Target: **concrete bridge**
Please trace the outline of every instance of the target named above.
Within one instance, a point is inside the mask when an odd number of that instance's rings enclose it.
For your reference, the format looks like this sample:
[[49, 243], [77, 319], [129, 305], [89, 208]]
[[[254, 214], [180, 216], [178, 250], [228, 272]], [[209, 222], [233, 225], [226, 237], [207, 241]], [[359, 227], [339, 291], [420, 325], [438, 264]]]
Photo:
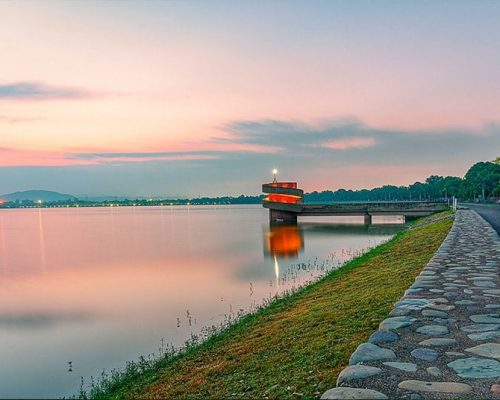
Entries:
[[297, 224], [297, 216], [364, 216], [364, 223], [368, 225], [372, 223], [372, 216], [385, 216], [389, 215], [402, 216], [408, 219], [426, 216], [449, 209], [446, 203], [434, 202], [424, 202], [420, 201], [406, 202], [378, 202], [356, 203], [321, 204], [302, 204], [303, 191], [297, 188], [297, 182], [275, 182], [262, 185], [262, 191], [270, 195], [263, 200], [263, 207], [269, 208], [270, 224], [284, 223], [287, 224]]

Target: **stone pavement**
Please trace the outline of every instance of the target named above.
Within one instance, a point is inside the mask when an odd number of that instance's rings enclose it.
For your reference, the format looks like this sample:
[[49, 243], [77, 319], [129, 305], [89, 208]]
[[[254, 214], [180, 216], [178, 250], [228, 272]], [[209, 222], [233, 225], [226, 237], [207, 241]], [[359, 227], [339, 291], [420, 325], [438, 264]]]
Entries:
[[336, 388], [330, 389], [322, 395], [321, 399], [385, 399], [389, 398], [408, 399], [443, 399], [468, 398], [500, 399], [500, 238], [490, 225], [472, 210], [457, 210], [453, 227], [438, 251], [412, 285], [395, 305], [388, 318], [381, 323], [378, 330], [352, 354], [348, 366], [339, 375]]

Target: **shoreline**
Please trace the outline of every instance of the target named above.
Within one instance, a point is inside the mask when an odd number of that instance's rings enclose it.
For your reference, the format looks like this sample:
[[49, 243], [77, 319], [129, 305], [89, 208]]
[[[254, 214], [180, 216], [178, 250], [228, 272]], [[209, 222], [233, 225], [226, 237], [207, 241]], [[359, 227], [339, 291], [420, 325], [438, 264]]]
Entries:
[[348, 367], [341, 372], [336, 387], [324, 393], [321, 399], [344, 399], [356, 397], [379, 399], [424, 397], [441, 398], [497, 398], [499, 393], [498, 378], [500, 374], [499, 350], [497, 325], [500, 321], [499, 313], [500, 283], [498, 257], [500, 253], [500, 238], [489, 223], [477, 213], [469, 209], [458, 209], [453, 226], [439, 249], [394, 308], [367, 342], [360, 345], [352, 355]]
[[[435, 221], [441, 214], [421, 219], [412, 224], [412, 228], [399, 233], [387, 242], [350, 261], [319, 280], [295, 292], [264, 305], [255, 313], [246, 315], [226, 329], [216, 333], [200, 344], [194, 342], [177, 355], [169, 353], [156, 360], [141, 360], [137, 363], [129, 363], [124, 373], [115, 372], [93, 386], [87, 394], [82, 390], [78, 396], [95, 398], [148, 397], [158, 396], [167, 397], [259, 397], [274, 398], [292, 394], [318, 397], [337, 377], [325, 377], [325, 362], [338, 371], [355, 347], [372, 332], [416, 276], [440, 245], [451, 225], [449, 211], [444, 220]], [[385, 262], [390, 264], [391, 260], [397, 264], [388, 266], [398, 283], [395, 289], [388, 284], [387, 274], [383, 271]], [[332, 318], [333, 327], [338, 333], [333, 341], [325, 336], [329, 330], [328, 318]], [[342, 320], [345, 315], [335, 315], [341, 302], [342, 312], [356, 321]], [[283, 379], [292, 373], [297, 375], [285, 386]], [[324, 351], [335, 354], [330, 361], [322, 355]], [[405, 256], [410, 257], [408, 269], [400, 258]], [[373, 286], [367, 280], [377, 278], [377, 285]], [[342, 288], [346, 285], [350, 286], [354, 283], [360, 285], [351, 289]], [[313, 376], [320, 382], [314, 386]], [[331, 289], [337, 296], [328, 295]], [[433, 238], [429, 246], [429, 235]], [[364, 300], [359, 304], [360, 296]]]

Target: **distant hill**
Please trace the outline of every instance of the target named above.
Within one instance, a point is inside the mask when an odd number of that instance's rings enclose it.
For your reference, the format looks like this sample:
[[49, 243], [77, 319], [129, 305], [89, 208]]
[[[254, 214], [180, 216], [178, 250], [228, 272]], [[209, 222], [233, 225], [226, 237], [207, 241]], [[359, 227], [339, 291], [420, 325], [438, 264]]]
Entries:
[[64, 194], [52, 191], [40, 190], [29, 190], [27, 191], [22, 191], [8, 194], [0, 195], [0, 198], [6, 201], [36, 201], [40, 200], [44, 202], [54, 202], [71, 200], [76, 199], [74, 195]]

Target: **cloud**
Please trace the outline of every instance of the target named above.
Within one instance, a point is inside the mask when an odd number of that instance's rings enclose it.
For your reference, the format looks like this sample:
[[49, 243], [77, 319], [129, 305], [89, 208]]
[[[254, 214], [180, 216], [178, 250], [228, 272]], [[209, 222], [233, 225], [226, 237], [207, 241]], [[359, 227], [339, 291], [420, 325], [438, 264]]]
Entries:
[[371, 137], [348, 137], [342, 138], [332, 140], [323, 144], [323, 146], [331, 149], [340, 150], [345, 150], [353, 148], [363, 148], [372, 147], [376, 144], [376, 140]]
[[186, 196], [232, 194], [257, 194], [262, 182], [270, 178], [272, 169], [278, 168], [281, 179], [297, 180], [302, 188], [308, 191], [340, 188], [368, 188], [386, 184], [406, 184], [425, 179], [431, 174], [463, 176], [469, 167], [477, 161], [494, 159], [500, 155], [500, 125], [491, 123], [480, 129], [405, 130], [373, 128], [355, 120], [342, 120], [313, 125], [291, 121], [236, 121], [225, 126], [219, 137], [194, 145], [192, 151], [120, 152], [91, 149], [74, 149], [58, 152], [15, 151], [11, 149], [0, 149], [0, 185], [7, 191], [25, 190], [34, 187], [42, 187], [74, 194], [129, 196]]
[[279, 149], [277, 156], [310, 159], [313, 164], [326, 163], [331, 165], [358, 164], [370, 164], [383, 165], [389, 162], [393, 165], [407, 165], [429, 163], [441, 163], [445, 161], [462, 157], [469, 158], [470, 156], [481, 159], [485, 158], [485, 154], [491, 152], [491, 148], [500, 148], [500, 125], [493, 123], [485, 124], [483, 128], [474, 130], [461, 128], [434, 130], [411, 130], [383, 129], [366, 126], [358, 120], [345, 120], [329, 122], [318, 125], [313, 125], [297, 122], [270, 120], [255, 121], [237, 121], [221, 127], [230, 135], [223, 138], [213, 137], [214, 142], [224, 141], [241, 145], [246, 144], [275, 147]]
[[164, 161], [187, 160], [199, 160], [214, 159], [219, 157], [219, 152], [207, 151], [187, 151], [185, 152], [118, 152], [96, 153], [77, 153], [68, 155], [68, 159], [83, 160], [93, 163], [105, 164], [108, 163], [126, 163], [141, 162]]
[[53, 166], [96, 165], [117, 165], [129, 163], [142, 163], [146, 162], [204, 160], [219, 158], [223, 155], [223, 152], [217, 151], [195, 151], [149, 152], [74, 152], [37, 150], [17, 148], [0, 147], [0, 167], [23, 166]]
[[39, 166], [43, 165], [58, 166], [69, 165], [64, 154], [56, 151], [35, 150], [18, 148], [0, 147], [0, 167], [25, 166]]
[[84, 89], [73, 87], [54, 86], [45, 84], [40, 82], [24, 81], [5, 84], [0, 84], [0, 100], [31, 100], [35, 101], [69, 99], [84, 99], [93, 97], [96, 95]]

